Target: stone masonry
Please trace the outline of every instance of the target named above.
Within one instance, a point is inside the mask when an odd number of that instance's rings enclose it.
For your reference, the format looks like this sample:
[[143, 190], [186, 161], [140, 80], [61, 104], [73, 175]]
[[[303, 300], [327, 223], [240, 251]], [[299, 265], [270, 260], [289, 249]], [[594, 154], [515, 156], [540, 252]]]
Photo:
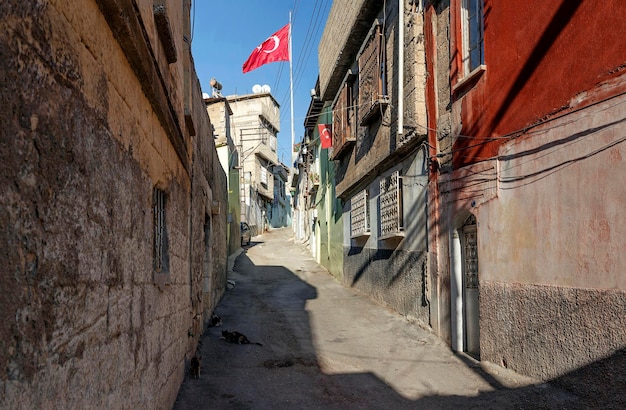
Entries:
[[[226, 271], [225, 215], [218, 206], [226, 201], [225, 176], [219, 166], [199, 86], [183, 35], [188, 24], [189, 0], [177, 9], [171, 1], [157, 28], [152, 0], [90, 0], [79, 4], [67, 0], [31, 1], [7, 0], [0, 3], [0, 96], [5, 106], [0, 118], [0, 224], [0, 246], [4, 260], [0, 273], [0, 408], [171, 408], [183, 376], [186, 362], [194, 352], [205, 315], [212, 310], [223, 291]], [[169, 262], [165, 282], [158, 286], [153, 268], [155, 238], [153, 200], [155, 186], [165, 193], [165, 234]], [[171, 43], [164, 43], [168, 29]]]

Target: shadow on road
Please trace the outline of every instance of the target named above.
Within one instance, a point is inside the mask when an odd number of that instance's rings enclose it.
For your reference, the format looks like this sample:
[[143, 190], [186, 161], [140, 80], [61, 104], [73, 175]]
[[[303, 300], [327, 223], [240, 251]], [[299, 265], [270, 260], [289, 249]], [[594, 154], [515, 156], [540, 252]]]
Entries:
[[[402, 395], [374, 373], [360, 369], [357, 361], [337, 372], [337, 365], [327, 363], [316, 350], [307, 303], [318, 298], [318, 288], [301, 279], [301, 268], [294, 268], [301, 254], [292, 254], [290, 250], [280, 260], [291, 261], [285, 265], [253, 263], [246, 249], [236, 260], [234, 272], [228, 277], [235, 281], [235, 287], [227, 292], [214, 312], [222, 318], [223, 326], [208, 328], [204, 333], [199, 350], [202, 356], [202, 367], [199, 379], [193, 379], [186, 373], [174, 409], [354, 409], [379, 408], [408, 409], [495, 408], [499, 409], [520, 408], [551, 408], [558, 409], [597, 408], [603, 402], [600, 395], [593, 402], [586, 393], [597, 391], [590, 379], [586, 391], [557, 388], [551, 383], [515, 388], [505, 388], [498, 381], [479, 369], [472, 369], [488, 380], [493, 391], [477, 391], [471, 395], [437, 394], [438, 386], [431, 386], [431, 392], [414, 399]], [[231, 344], [220, 338], [222, 330], [243, 332], [252, 342], [259, 342], [263, 346]], [[623, 376], [607, 390], [616, 397], [626, 398], [623, 369], [616, 372]], [[587, 371], [597, 375], [590, 366], [554, 381], [568, 387], [569, 377], [588, 377]], [[275, 258], [264, 250], [256, 249], [255, 258], [271, 263]], [[599, 364], [602, 375], [616, 369], [610, 360]], [[622, 400], [608, 400], [600, 407], [617, 409]], [[338, 336], [332, 343], [350, 343]], [[624, 366], [623, 350], [616, 361]], [[354, 351], [354, 358], [361, 352]], [[599, 378], [603, 383], [609, 380]], [[466, 366], [475, 367], [466, 362]]]

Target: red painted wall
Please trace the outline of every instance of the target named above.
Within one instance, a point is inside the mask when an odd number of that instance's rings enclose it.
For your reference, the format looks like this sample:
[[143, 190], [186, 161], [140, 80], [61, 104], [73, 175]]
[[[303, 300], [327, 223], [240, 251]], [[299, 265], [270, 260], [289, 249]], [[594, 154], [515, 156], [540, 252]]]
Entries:
[[[556, 1], [534, 0], [517, 1], [503, 0], [484, 0], [485, 24], [484, 37], [486, 71], [475, 82], [457, 90], [453, 96], [454, 104], [461, 104], [462, 134], [473, 138], [459, 138], [454, 147], [454, 166], [462, 166], [495, 156], [503, 139], [488, 140], [493, 137], [507, 136], [537, 122], [549, 115], [566, 109], [571, 99], [582, 92], [593, 89], [601, 83], [622, 73], [626, 68], [626, 0], [610, 0], [599, 2], [592, 0], [566, 0]], [[461, 42], [459, 20], [460, 0], [451, 0], [451, 39], [452, 43], [451, 84], [456, 84], [459, 79]]]

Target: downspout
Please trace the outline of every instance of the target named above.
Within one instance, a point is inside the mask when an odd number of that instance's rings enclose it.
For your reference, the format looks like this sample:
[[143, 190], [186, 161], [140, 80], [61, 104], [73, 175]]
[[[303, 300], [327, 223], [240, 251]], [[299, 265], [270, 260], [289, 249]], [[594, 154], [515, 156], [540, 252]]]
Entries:
[[404, 17], [404, 0], [398, 0], [398, 8], [399, 16], [398, 25], [399, 29], [398, 36], [398, 64], [399, 68], [398, 73], [398, 124], [397, 135], [403, 136], [404, 124], [403, 118], [404, 114], [404, 32], [405, 28]]

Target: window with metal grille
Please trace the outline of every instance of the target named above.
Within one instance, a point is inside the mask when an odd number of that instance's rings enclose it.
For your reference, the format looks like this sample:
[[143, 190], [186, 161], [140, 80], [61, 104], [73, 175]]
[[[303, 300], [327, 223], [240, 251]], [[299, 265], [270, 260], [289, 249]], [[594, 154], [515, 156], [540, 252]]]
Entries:
[[470, 215], [463, 227], [464, 260], [465, 264], [465, 287], [469, 289], [478, 289], [479, 284], [478, 277], [478, 263], [476, 219], [474, 215]]
[[401, 236], [404, 228], [403, 212], [402, 178], [397, 170], [391, 175], [385, 178], [380, 181], [380, 194], [379, 198], [380, 218], [380, 238], [383, 239], [395, 236]]
[[386, 94], [385, 71], [386, 60], [385, 45], [385, 39], [381, 24], [377, 21], [373, 26], [361, 50], [358, 58], [359, 80], [358, 107], [359, 105], [359, 125], [366, 125], [382, 115], [383, 109], [388, 105], [388, 99]]
[[345, 79], [342, 87], [333, 106], [333, 139], [332, 143], [333, 149], [333, 159], [338, 158], [356, 141], [356, 103], [355, 77], [350, 71]]
[[351, 202], [350, 225], [351, 237], [353, 238], [370, 235], [370, 231], [369, 196], [367, 190], [363, 190], [352, 197]]
[[155, 187], [153, 191], [154, 244], [153, 249], [153, 266], [155, 274], [155, 281], [160, 282], [162, 278], [158, 275], [169, 274], [169, 266], [168, 243], [166, 224], [166, 193], [160, 189]]

